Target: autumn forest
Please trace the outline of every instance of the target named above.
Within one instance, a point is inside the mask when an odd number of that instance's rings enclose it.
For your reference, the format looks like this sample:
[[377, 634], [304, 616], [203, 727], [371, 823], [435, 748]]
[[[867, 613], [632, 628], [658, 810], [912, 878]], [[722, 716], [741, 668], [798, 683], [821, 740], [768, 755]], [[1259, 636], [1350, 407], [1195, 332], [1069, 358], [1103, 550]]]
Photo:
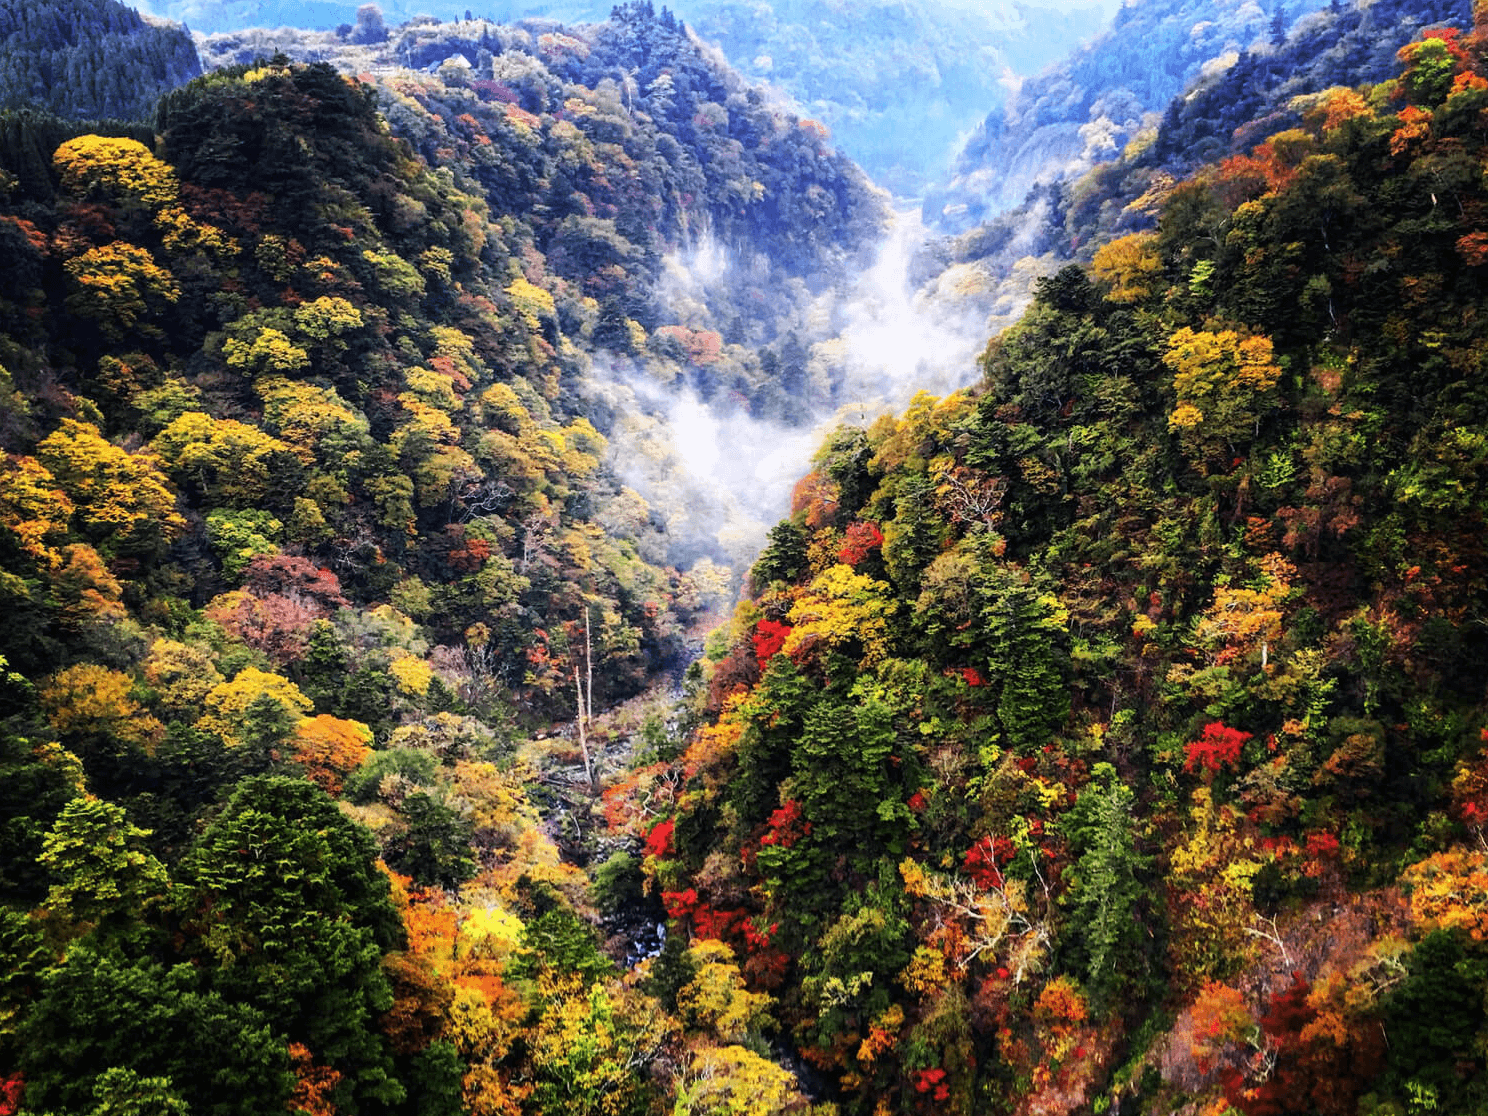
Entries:
[[[632, 0], [589, 22], [384, 19], [370, 4], [336, 30], [200, 36], [106, 0], [0, 1], [0, 1116], [1056, 1116], [1405, 1116], [1488, 1111], [1488, 2], [1230, 6], [1210, 0], [1135, 0], [1071, 62], [1024, 83], [929, 193], [902, 300], [939, 327], [889, 403], [866, 413], [855, 345], [865, 276], [908, 217], [816, 120], [741, 72], [672, 10]], [[1094, 99], [1076, 159], [1050, 106], [1074, 79], [1135, 87], [1132, 37], [1165, 41], [1192, 24], [1195, 57], [1168, 105]], [[698, 429], [726, 461], [808, 442], [793, 488], [699, 473]], [[940, 396], [913, 388], [970, 323], [979, 355]], [[1031, 185], [1019, 208], [999, 200], [997, 151], [1019, 145]]]

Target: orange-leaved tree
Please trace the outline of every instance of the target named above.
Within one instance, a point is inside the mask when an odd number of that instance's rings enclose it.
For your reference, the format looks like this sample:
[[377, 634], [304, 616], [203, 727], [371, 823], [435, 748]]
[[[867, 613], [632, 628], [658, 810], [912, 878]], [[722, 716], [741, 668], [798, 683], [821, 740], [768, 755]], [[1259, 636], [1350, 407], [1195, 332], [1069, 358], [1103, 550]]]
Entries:
[[300, 721], [293, 734], [294, 758], [305, 770], [307, 777], [332, 795], [338, 795], [346, 775], [357, 768], [371, 753], [372, 731], [363, 722], [322, 714]]

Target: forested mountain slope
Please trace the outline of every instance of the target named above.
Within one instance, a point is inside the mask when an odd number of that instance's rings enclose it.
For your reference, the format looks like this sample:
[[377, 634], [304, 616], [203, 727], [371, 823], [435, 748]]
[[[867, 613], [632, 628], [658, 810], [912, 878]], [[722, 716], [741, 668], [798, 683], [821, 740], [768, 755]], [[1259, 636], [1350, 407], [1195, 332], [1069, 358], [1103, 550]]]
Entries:
[[1137, 0], [1119, 8], [1110, 28], [1043, 72], [1023, 82], [1008, 103], [989, 112], [958, 154], [951, 181], [942, 189], [927, 192], [924, 208], [926, 222], [953, 231], [962, 231], [1020, 203], [1032, 186], [1073, 177], [1122, 149], [1146, 123], [1145, 115], [1159, 112], [1206, 68], [1223, 67], [1256, 45], [1281, 41], [1295, 17], [1323, 6], [1322, 0], [1236, 4], [1199, 0]]
[[136, 11], [114, 0], [60, 0], [37, 3], [32, 0], [5, 0], [0, 5], [0, 109], [33, 108], [72, 118], [146, 119], [159, 96], [202, 72], [190, 35], [181, 27], [145, 21]]
[[648, 836], [645, 869], [675, 919], [671, 944], [651, 968], [664, 995], [695, 973], [685, 938], [727, 942], [755, 987], [776, 997], [781, 1030], [843, 1111], [1337, 1113], [1478, 1112], [1488, 1103], [1483, 802], [1488, 756], [1483, 528], [1485, 398], [1488, 92], [1483, 33], [1440, 32], [1404, 49], [1399, 79], [1317, 97], [1294, 127], [1172, 189], [1154, 231], [1126, 236], [1043, 282], [1025, 319], [988, 347], [982, 385], [829, 439], [752, 573], [753, 592], [709, 651], [698, 694], [711, 718], [678, 760], [643, 768], [610, 795], [612, 814]]
[[[929, 240], [919, 254], [912, 281], [922, 288], [921, 297], [952, 306], [976, 307], [987, 314], [991, 333], [1014, 322], [1032, 296], [1032, 283], [1072, 260], [1088, 260], [1102, 244], [1125, 233], [1153, 228], [1159, 208], [1176, 183], [1206, 161], [1246, 152], [1265, 136], [1298, 123], [1315, 96], [1336, 85], [1375, 84], [1395, 73], [1397, 51], [1430, 25], [1469, 27], [1472, 13], [1466, 0], [1422, 4], [1407, 0], [1376, 0], [1331, 7], [1300, 19], [1284, 42], [1240, 54], [1229, 67], [1196, 81], [1169, 102], [1161, 117], [1150, 113], [1122, 148], [1095, 152], [1094, 166], [1079, 160], [1064, 169], [1072, 176], [1053, 180], [1031, 191], [1024, 201], [960, 235]], [[973, 213], [992, 205], [984, 193], [962, 195]]]
[[[669, 522], [674, 541], [715, 553], [720, 530], [731, 540], [724, 550], [743, 562], [779, 509], [776, 495], [741, 477], [703, 484], [679, 454], [685, 425], [701, 422], [771, 424], [776, 439], [842, 401], [846, 387], [840, 363], [813, 359], [813, 347], [833, 340], [841, 326], [841, 291], [880, 234], [887, 210], [851, 162], [832, 150], [821, 126], [785, 116], [683, 31], [671, 14], [632, 3], [610, 24], [544, 31], [474, 21], [406, 24], [377, 44], [331, 46], [336, 65], [351, 72], [377, 72], [382, 107], [396, 132], [511, 220], [532, 229], [536, 247], [574, 288], [564, 327], [583, 349], [603, 351], [581, 379], [587, 406], [614, 441], [612, 458]], [[213, 39], [210, 49], [216, 59], [254, 56], [285, 36], [250, 33]], [[318, 41], [295, 32], [288, 41], [303, 57], [320, 57]], [[398, 64], [438, 73], [397, 74]], [[572, 83], [589, 91], [573, 104]]]
[[1155, 165], [1181, 175], [1198, 165], [1249, 149], [1269, 129], [1278, 130], [1296, 119], [1292, 100], [1340, 85], [1375, 84], [1392, 78], [1398, 71], [1397, 52], [1425, 27], [1453, 25], [1465, 30], [1472, 22], [1472, 4], [1464, 2], [1408, 3], [1398, 0], [1376, 0], [1368, 5], [1336, 4], [1299, 20], [1284, 42], [1244, 54], [1222, 73], [1195, 83], [1168, 104], [1156, 141], [1135, 155], [1146, 165]]
[[[909, 197], [943, 175], [958, 140], [1004, 98], [1015, 77], [1035, 73], [1092, 34], [1117, 6], [1105, 0], [1082, 4], [947, 3], [932, 0], [683, 0], [665, 6], [701, 39], [720, 48], [734, 66], [751, 81], [771, 86], [803, 115], [825, 122], [836, 140], [880, 185]], [[253, 27], [341, 28], [342, 38], [367, 39], [356, 22], [357, 2], [290, 3], [237, 0], [168, 0], [153, 9], [213, 35], [232, 35]], [[380, 21], [388, 27], [430, 17], [450, 23], [477, 18], [505, 24], [527, 19], [534, 26], [599, 22], [609, 14], [611, 3], [502, 3], [474, 5], [455, 0], [426, 4], [390, 2], [381, 4]]]
[[[752, 569], [750, 593], [690, 675], [687, 708], [620, 704], [688, 661], [687, 640], [724, 586], [703, 530], [682, 536], [686, 501], [648, 504], [616, 469], [650, 452], [663, 475], [668, 399], [787, 422], [849, 394], [842, 294], [884, 224], [884, 202], [813, 124], [776, 112], [662, 13], [633, 2], [594, 27], [403, 26], [363, 79], [280, 57], [223, 69], [165, 98], [152, 129], [118, 125], [106, 136], [39, 114], [6, 118], [0, 180], [0, 657], [0, 1114], [773, 1116], [784, 1112], [1405, 1114], [1487, 1108], [1488, 713], [1484, 534], [1488, 95], [1484, 32], [1437, 31], [1402, 51], [1398, 78], [1306, 99], [1242, 153], [1152, 190], [1153, 226], [1132, 232], [1100, 204], [1092, 262], [1044, 278], [1029, 314], [987, 348], [979, 386], [831, 436]], [[663, 917], [670, 929], [655, 956], [644, 931]]]
[[1151, 225], [1153, 207], [1173, 183], [1204, 163], [1247, 152], [1266, 137], [1297, 125], [1322, 93], [1337, 85], [1375, 84], [1393, 77], [1398, 68], [1397, 53], [1427, 26], [1469, 28], [1472, 6], [1463, 0], [1424, 4], [1405, 0], [1378, 0], [1370, 4], [1323, 11], [1306, 18], [1285, 42], [1263, 53], [1248, 53], [1221, 74], [1195, 84], [1170, 103], [1160, 125], [1111, 160], [1063, 187], [1053, 217], [1062, 223], [1069, 250], [1085, 254], [1115, 234]]
[[1114, 4], [950, 4], [928, 0], [780, 0], [742, 4], [724, 0], [685, 0], [674, 7], [702, 39], [718, 45], [745, 76], [781, 88], [804, 113], [825, 122], [837, 143], [881, 185], [902, 196], [915, 197], [943, 176], [960, 139], [994, 106], [1000, 106], [1019, 77], [1034, 74], [1092, 35], [1116, 8]]
[[[499, 77], [395, 78], [380, 87], [281, 59], [216, 72], [165, 98], [151, 129], [103, 137], [34, 113], [7, 121], [0, 221], [7, 267], [0, 271], [0, 593], [3, 603], [0, 751], [0, 1105], [78, 1114], [144, 1095], [162, 1111], [408, 1113], [559, 1111], [570, 1093], [572, 1036], [602, 1017], [646, 1055], [596, 1068], [595, 1096], [632, 1096], [637, 1111], [686, 1085], [680, 1028], [608, 979], [582, 871], [562, 859], [553, 835], [606, 769], [603, 737], [513, 751], [536, 727], [614, 704], [682, 668], [689, 626], [727, 590], [727, 572], [705, 560], [685, 574], [668, 565], [668, 524], [604, 464], [615, 418], [593, 394], [603, 369], [768, 407], [772, 376], [741, 382], [742, 345], [670, 315], [670, 259], [712, 241], [748, 258], [747, 278], [775, 290], [828, 290], [881, 220], [883, 204], [819, 131], [752, 102], [736, 78], [638, 7], [583, 39], [558, 33], [504, 59]], [[785, 1073], [712, 1040], [698, 1057], [762, 1074], [790, 1095]], [[747, 328], [771, 339], [777, 317], [751, 312]], [[393, 137], [378, 100], [415, 143]]]

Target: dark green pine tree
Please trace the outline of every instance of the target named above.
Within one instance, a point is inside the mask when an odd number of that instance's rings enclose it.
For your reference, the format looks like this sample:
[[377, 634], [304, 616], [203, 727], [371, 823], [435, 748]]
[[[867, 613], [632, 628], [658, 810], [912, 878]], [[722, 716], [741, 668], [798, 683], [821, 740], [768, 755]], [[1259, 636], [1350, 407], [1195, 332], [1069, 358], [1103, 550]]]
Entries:
[[1061, 826], [1077, 857], [1073, 880], [1063, 901], [1070, 912], [1067, 937], [1073, 955], [1082, 955], [1086, 986], [1099, 1003], [1110, 1004], [1136, 983], [1145, 967], [1142, 924], [1137, 915], [1138, 905], [1145, 890], [1141, 878], [1151, 861], [1138, 853], [1132, 823], [1135, 794], [1121, 782], [1110, 763], [1096, 764], [1090, 782]]
[[384, 950], [401, 944], [401, 925], [385, 879], [374, 866], [376, 852], [369, 833], [345, 817], [319, 788], [299, 780], [266, 776], [243, 780], [222, 813], [204, 833], [180, 866], [182, 920], [196, 935], [190, 946], [212, 989], [233, 1001], [249, 1004], [291, 1041], [303, 1043], [322, 1061], [345, 1075], [335, 1094], [338, 1108], [347, 1112], [383, 1112], [403, 1101], [406, 1091], [395, 1078], [390, 1049], [376, 1027], [376, 1018], [392, 1004], [392, 992], [380, 964]]

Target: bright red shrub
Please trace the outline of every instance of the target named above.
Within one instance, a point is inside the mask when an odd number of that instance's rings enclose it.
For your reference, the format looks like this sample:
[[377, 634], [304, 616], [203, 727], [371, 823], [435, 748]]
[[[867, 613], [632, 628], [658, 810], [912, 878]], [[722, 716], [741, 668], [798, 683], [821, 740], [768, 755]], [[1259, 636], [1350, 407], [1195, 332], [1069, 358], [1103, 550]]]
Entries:
[[944, 1069], [937, 1067], [919, 1071], [914, 1074], [914, 1087], [918, 1093], [932, 1093], [933, 1099], [937, 1101], [944, 1101], [949, 1099], [950, 1094]]
[[1333, 834], [1325, 832], [1314, 832], [1306, 835], [1306, 852], [1309, 858], [1331, 857], [1337, 854], [1341, 846], [1338, 837]]
[[645, 843], [648, 855], [659, 858], [667, 857], [672, 851], [672, 840], [675, 824], [673, 820], [669, 819], [659, 823], [651, 829], [646, 838]]
[[1204, 726], [1200, 739], [1186, 745], [1185, 771], [1192, 773], [1200, 767], [1212, 775], [1218, 772], [1222, 766], [1237, 764], [1243, 744], [1252, 738], [1251, 733], [1228, 727], [1220, 722], [1212, 722]]
[[1016, 851], [1010, 839], [1005, 836], [988, 836], [981, 838], [964, 856], [963, 866], [965, 870], [980, 887], [1001, 887], [1004, 875], [998, 865], [1008, 863]]
[[846, 529], [844, 542], [838, 553], [839, 562], [851, 566], [856, 566], [867, 558], [872, 552], [881, 548], [883, 541], [883, 535], [877, 524], [869, 521], [858, 521], [853, 523]]
[[759, 669], [764, 670], [770, 659], [779, 652], [792, 629], [791, 625], [776, 621], [765, 619], [759, 622], [753, 635], [753, 642]]
[[760, 840], [760, 846], [777, 845], [783, 848], [790, 848], [803, 837], [810, 835], [812, 828], [811, 822], [805, 819], [799, 803], [793, 800], [771, 813], [768, 824], [770, 829]]
[[13, 1116], [17, 1111], [25, 1086], [24, 1078], [18, 1073], [4, 1079], [0, 1079], [0, 1116]]

